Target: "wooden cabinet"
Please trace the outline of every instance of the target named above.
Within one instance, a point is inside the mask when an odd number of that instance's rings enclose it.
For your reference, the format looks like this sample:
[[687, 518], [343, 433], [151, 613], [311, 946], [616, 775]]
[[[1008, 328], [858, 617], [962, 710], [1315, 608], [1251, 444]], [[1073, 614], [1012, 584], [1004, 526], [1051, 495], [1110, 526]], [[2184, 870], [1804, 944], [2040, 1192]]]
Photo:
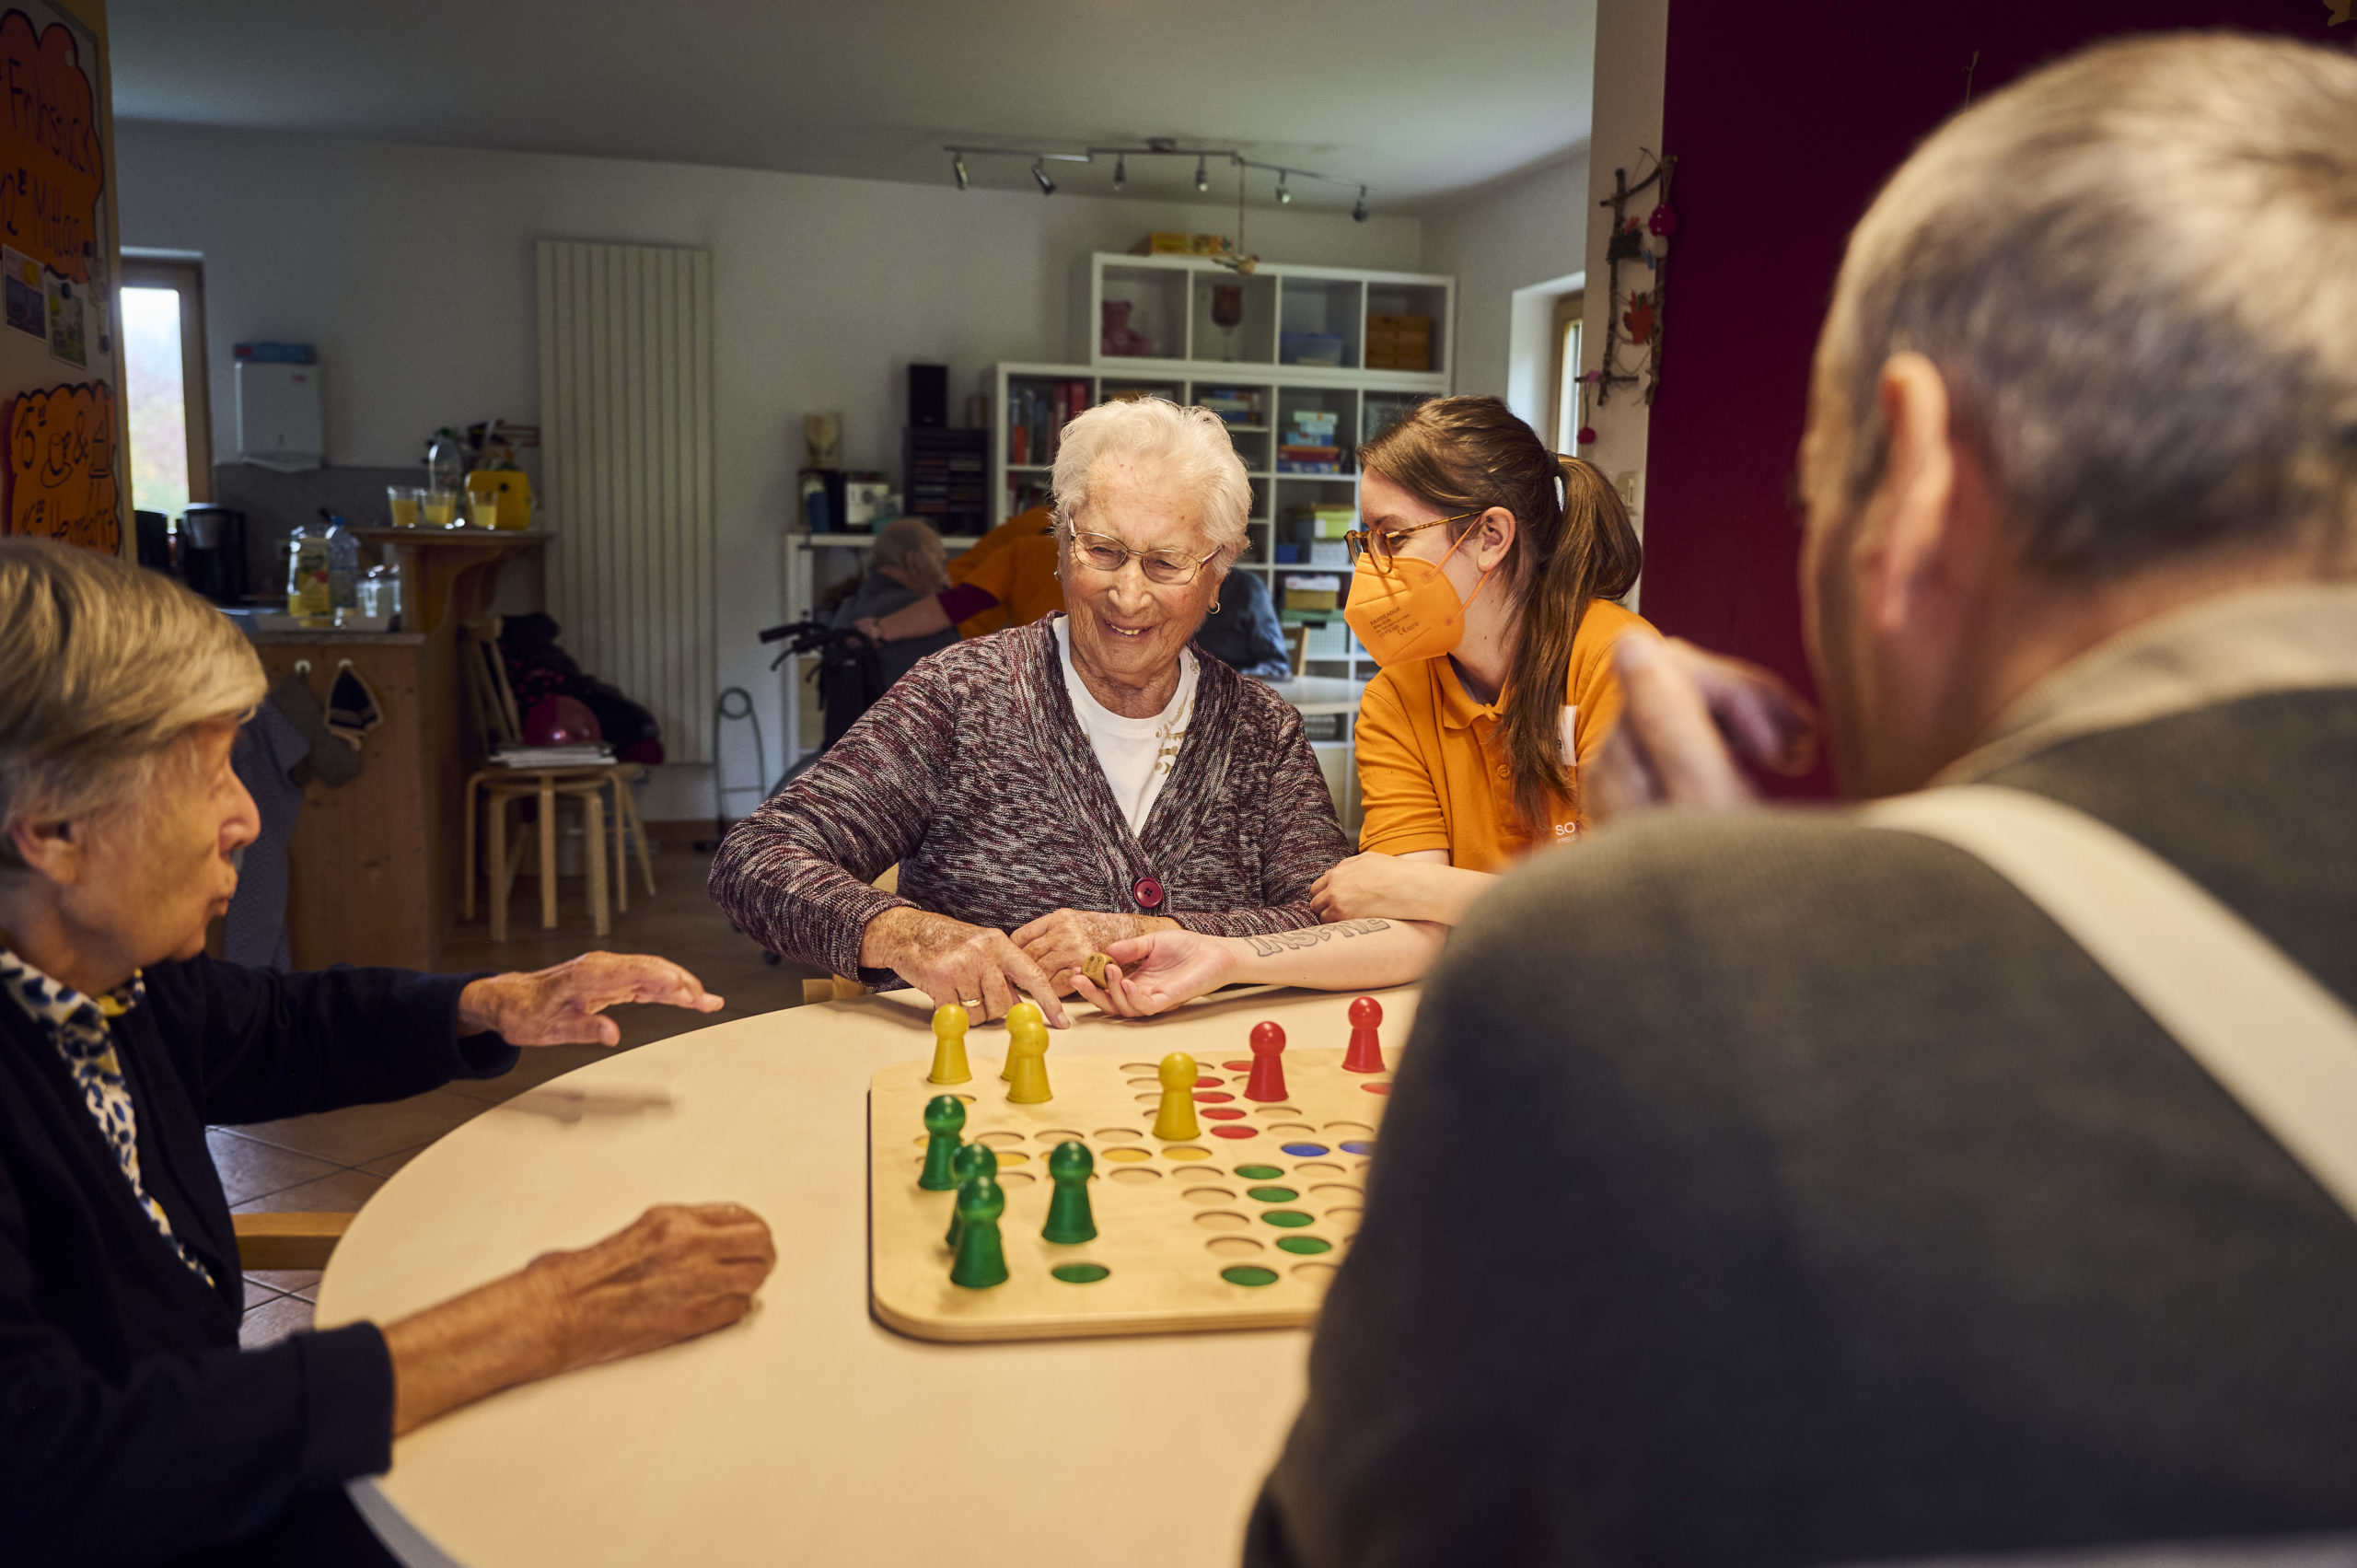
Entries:
[[254, 638], [273, 689], [289, 678], [302, 681], [325, 710], [340, 670], [347, 665], [371, 687], [384, 722], [366, 737], [360, 774], [338, 787], [309, 780], [289, 848], [288, 931], [295, 968], [307, 970], [338, 963], [436, 969], [449, 920], [449, 848], [445, 842], [444, 758], [456, 749], [457, 723], [448, 700], [449, 672], [440, 640], [405, 633], [269, 633]]

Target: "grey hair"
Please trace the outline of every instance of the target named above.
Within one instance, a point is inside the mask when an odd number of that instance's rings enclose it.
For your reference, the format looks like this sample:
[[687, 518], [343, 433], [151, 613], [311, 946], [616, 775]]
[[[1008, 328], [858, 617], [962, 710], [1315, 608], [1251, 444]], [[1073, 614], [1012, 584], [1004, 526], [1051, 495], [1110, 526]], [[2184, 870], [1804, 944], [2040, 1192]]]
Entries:
[[2224, 33], [2186, 33], [2100, 44], [2038, 72], [1949, 121], [1898, 169], [1852, 236], [1817, 353], [1812, 429], [1846, 435], [1848, 461], [1838, 478], [1853, 506], [1879, 478], [1887, 448], [1875, 383], [1890, 356], [1912, 350], [1932, 359], [1949, 386], [1956, 432], [1977, 447], [2033, 567], [2059, 577], [2096, 580], [2214, 546], [2343, 542], [2357, 496], [2357, 59], [2311, 45]]
[[1155, 470], [1187, 494], [1200, 505], [1205, 538], [1218, 551], [1212, 566], [1222, 572], [1248, 548], [1252, 489], [1244, 465], [1220, 417], [1202, 407], [1182, 407], [1162, 398], [1145, 397], [1108, 402], [1087, 410], [1064, 425], [1053, 472], [1056, 529], [1066, 540], [1087, 506], [1093, 478], [1107, 464], [1128, 463]]
[[82, 819], [123, 806], [142, 791], [167, 753], [195, 724], [240, 714], [260, 702], [267, 690], [259, 657], [226, 615], [170, 578], [87, 549], [29, 539], [0, 539], [0, 870], [23, 868], [8, 834], [19, 823]]
[[877, 534], [869, 552], [868, 566], [871, 571], [900, 566], [913, 558], [944, 550], [940, 536], [925, 520], [916, 517], [903, 517], [893, 521]]

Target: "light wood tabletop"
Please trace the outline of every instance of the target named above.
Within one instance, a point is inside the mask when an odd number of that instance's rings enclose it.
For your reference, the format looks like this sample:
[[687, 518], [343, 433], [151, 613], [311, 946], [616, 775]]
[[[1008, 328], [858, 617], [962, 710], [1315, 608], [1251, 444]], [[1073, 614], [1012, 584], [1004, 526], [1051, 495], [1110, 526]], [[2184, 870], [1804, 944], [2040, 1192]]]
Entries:
[[[672, 1038], [572, 1073], [483, 1113], [407, 1164], [357, 1216], [320, 1283], [318, 1323], [392, 1319], [517, 1268], [543, 1250], [595, 1241], [658, 1202], [737, 1201], [770, 1222], [781, 1260], [747, 1321], [694, 1342], [499, 1394], [399, 1440], [389, 1475], [354, 1485], [356, 1502], [412, 1568], [829, 1562], [1220, 1564], [1237, 1561], [1246, 1515], [1301, 1401], [1308, 1333], [1295, 1330], [949, 1345], [904, 1338], [872, 1319], [867, 1302], [868, 1080], [878, 1068], [931, 1057], [930, 1006], [919, 993], [791, 1008]], [[1253, 1023], [1274, 1018], [1296, 1047], [1342, 1046], [1350, 995], [1256, 991], [1207, 999], [1158, 1019], [1122, 1022], [1076, 1005], [1074, 1028], [1054, 1034], [1048, 1063], [1069, 1054], [1242, 1056]], [[1387, 1054], [1408, 1039], [1416, 991], [1381, 991]], [[1003, 1030], [979, 1025], [969, 1038], [978, 1055], [996, 1057]]]

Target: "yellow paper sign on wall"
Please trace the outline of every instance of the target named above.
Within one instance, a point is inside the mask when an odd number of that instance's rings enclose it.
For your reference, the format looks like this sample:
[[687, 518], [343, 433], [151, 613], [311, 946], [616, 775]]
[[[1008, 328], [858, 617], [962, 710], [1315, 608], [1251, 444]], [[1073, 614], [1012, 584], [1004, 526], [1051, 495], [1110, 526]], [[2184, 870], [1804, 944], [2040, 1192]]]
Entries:
[[115, 409], [112, 394], [104, 383], [89, 382], [18, 394], [7, 403], [8, 463], [4, 474], [6, 532], [46, 538], [112, 552], [120, 551], [121, 536], [114, 455]]

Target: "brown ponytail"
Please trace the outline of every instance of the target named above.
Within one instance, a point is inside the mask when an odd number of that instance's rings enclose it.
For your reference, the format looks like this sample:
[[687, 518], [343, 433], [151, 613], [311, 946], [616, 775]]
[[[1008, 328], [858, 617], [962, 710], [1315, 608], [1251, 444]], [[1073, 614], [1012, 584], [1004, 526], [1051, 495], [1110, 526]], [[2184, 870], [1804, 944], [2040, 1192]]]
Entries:
[[[1563, 758], [1560, 719], [1577, 630], [1593, 598], [1619, 598], [1633, 585], [1643, 565], [1643, 550], [1618, 494], [1593, 465], [1574, 457], [1551, 455], [1531, 429], [1493, 396], [1432, 400], [1358, 449], [1361, 467], [1379, 473], [1423, 504], [1442, 513], [1478, 512], [1502, 506], [1517, 519], [1516, 539], [1500, 570], [1517, 604], [1519, 632], [1509, 666], [1504, 726], [1517, 808], [1530, 832], [1544, 833], [1558, 799], [1578, 806]], [[1478, 520], [1470, 517], [1450, 530], [1459, 537]]]

